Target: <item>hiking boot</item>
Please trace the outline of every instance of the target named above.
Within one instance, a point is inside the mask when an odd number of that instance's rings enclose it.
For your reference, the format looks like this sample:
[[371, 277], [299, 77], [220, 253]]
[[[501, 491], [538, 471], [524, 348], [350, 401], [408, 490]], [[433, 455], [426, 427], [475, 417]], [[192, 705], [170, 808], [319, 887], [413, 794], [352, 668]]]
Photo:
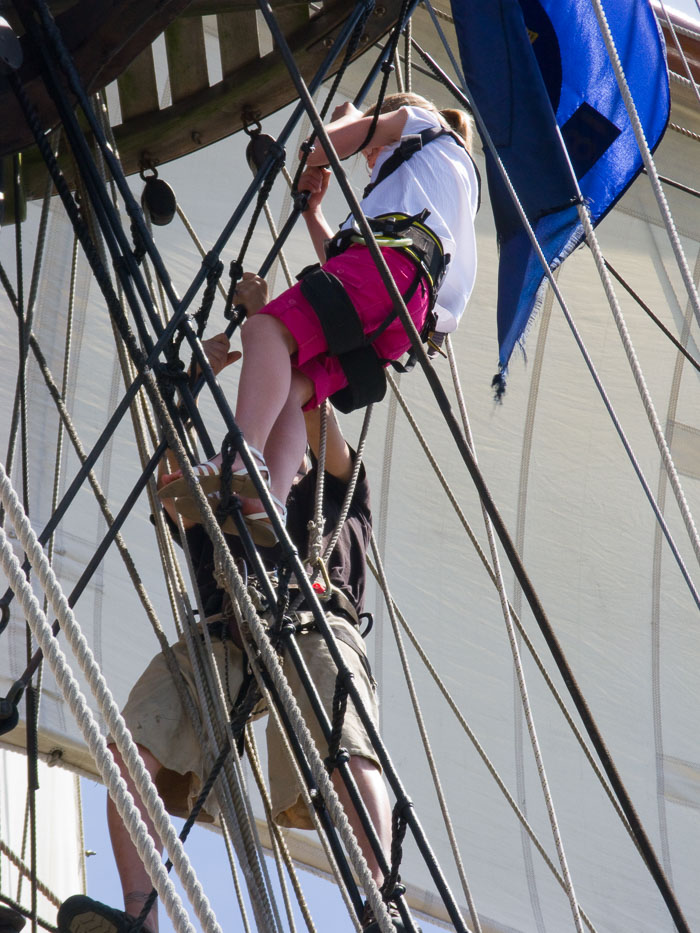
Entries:
[[[130, 933], [134, 925], [136, 918], [125, 912], [108, 906], [87, 896], [81, 895], [74, 895], [65, 900], [58, 911], [57, 922], [59, 933]], [[148, 933], [147, 928], [143, 927], [144, 933]]]

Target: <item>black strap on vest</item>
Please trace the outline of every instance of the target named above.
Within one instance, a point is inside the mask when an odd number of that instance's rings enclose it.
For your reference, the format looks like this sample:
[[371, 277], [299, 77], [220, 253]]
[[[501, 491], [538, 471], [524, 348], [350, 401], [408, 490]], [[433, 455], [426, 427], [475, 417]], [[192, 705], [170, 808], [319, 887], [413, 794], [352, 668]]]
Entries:
[[477, 166], [467, 148], [464, 139], [457, 133], [452, 130], [441, 127], [430, 127], [417, 134], [407, 135], [382, 165], [376, 179], [365, 187], [363, 194], [363, 199], [367, 197], [371, 191], [427, 144], [443, 136], [449, 136], [465, 151], [471, 162], [476, 175], [478, 189], [477, 212], [481, 204], [481, 177]]
[[315, 311], [327, 340], [329, 354], [337, 357], [343, 369], [348, 385], [331, 396], [331, 403], [345, 414], [382, 400], [386, 392], [386, 378], [383, 365], [370, 343], [366, 340], [362, 323], [352, 302], [339, 279], [319, 266], [306, 268], [301, 274], [301, 292]]
[[[305, 268], [298, 276], [301, 292], [316, 313], [327, 341], [329, 354], [338, 358], [349, 385], [330, 395], [331, 402], [341, 412], [348, 413], [384, 399], [387, 387], [384, 365], [389, 361], [380, 359], [373, 347], [374, 342], [398, 316], [398, 311], [392, 310], [378, 327], [369, 335], [365, 336], [363, 325], [355, 307], [340, 280], [317, 264]], [[418, 266], [415, 276], [403, 298], [406, 303], [410, 301], [424, 276], [423, 270]]]

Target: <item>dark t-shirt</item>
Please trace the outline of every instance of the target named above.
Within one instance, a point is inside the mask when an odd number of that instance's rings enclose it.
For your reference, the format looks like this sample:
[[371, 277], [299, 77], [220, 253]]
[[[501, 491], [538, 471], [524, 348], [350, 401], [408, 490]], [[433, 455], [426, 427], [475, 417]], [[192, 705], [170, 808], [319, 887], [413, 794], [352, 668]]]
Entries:
[[[359, 613], [363, 608], [366, 577], [365, 557], [369, 546], [372, 527], [369, 486], [364, 465], [360, 469], [348, 515], [327, 566], [331, 582], [345, 593]], [[302, 561], [308, 556], [308, 523], [314, 516], [317, 471], [315, 467], [293, 487], [288, 499], [287, 531], [298, 549]], [[322, 554], [330, 541], [337, 526], [348, 485], [326, 472], [324, 482], [323, 514], [325, 518]]]
[[[345, 593], [358, 612], [362, 612], [366, 578], [365, 556], [369, 545], [372, 525], [368, 479], [362, 464], [347, 518], [328, 564], [328, 569], [331, 582]], [[188, 545], [205, 615], [211, 615], [220, 611], [222, 595], [214, 577], [213, 546], [202, 525], [197, 523], [186, 531]], [[308, 522], [314, 518], [317, 471], [315, 467], [293, 487], [287, 502], [288, 512], [286, 528], [303, 562], [308, 555]], [[347, 484], [325, 472], [323, 511], [325, 519], [323, 542], [324, 551], [336, 528], [341, 513]], [[234, 535], [224, 535], [234, 560], [243, 559], [244, 555], [240, 539]], [[258, 548], [267, 570], [271, 568], [279, 557], [278, 550]], [[177, 542], [179, 537], [177, 527], [165, 512], [165, 518]]]

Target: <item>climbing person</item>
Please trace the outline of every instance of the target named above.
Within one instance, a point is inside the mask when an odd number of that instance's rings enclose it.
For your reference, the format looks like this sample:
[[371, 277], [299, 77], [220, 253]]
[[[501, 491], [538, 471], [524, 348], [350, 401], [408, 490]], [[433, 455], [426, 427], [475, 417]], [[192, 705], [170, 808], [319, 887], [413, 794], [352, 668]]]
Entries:
[[[154, 657], [131, 691], [122, 714], [168, 811], [185, 817], [207, 776], [198, 735], [192, 725], [162, 653]], [[366, 709], [377, 722], [376, 693], [360, 628], [366, 574], [365, 557], [371, 533], [369, 490], [365, 468], [361, 465], [348, 514], [326, 568], [332, 589], [325, 604], [328, 621]], [[123, 892], [124, 912], [79, 894], [67, 899], [58, 911], [59, 933], [129, 933], [151, 890], [151, 881], [111, 798], [107, 800], [108, 826]], [[239, 630], [230, 603], [214, 580], [214, 556], [211, 542], [200, 524], [185, 518], [183, 524], [217, 665], [232, 705], [243, 682], [246, 663]], [[391, 843], [391, 809], [377, 756], [351, 700], [347, 704], [340, 744], [349, 752], [349, 767], [387, 859]], [[308, 829], [314, 828], [276, 725], [270, 720], [267, 727], [268, 763], [273, 818], [279, 825]], [[354, 466], [354, 456], [332, 414], [327, 418], [324, 494], [323, 550], [336, 529]], [[337, 670], [323, 636], [315, 628], [312, 614], [301, 605], [295, 612], [298, 630], [297, 644], [326, 711], [331, 718]], [[288, 531], [300, 554], [308, 553], [308, 522], [314, 517], [317, 464], [297, 478], [288, 501]], [[376, 884], [384, 881], [376, 856], [336, 768], [331, 777]], [[293, 663], [285, 663], [284, 672], [323, 759], [330, 751]], [[221, 334], [204, 345], [216, 373], [239, 355], [228, 351], [228, 339]], [[198, 696], [186, 644], [183, 638], [172, 648], [191, 698]], [[157, 835], [116, 747], [111, 741], [109, 747], [157, 845]], [[315, 408], [304, 415], [312, 454], [319, 450], [321, 410]], [[146, 932], [158, 933], [158, 912], [155, 904], [143, 925]], [[237, 560], [243, 555], [240, 539], [228, 535], [227, 542]], [[176, 515], [172, 498], [163, 503], [173, 529]], [[395, 902], [387, 904], [398, 931], [403, 929]], [[368, 931], [379, 929], [368, 909], [363, 922]], [[257, 707], [254, 716], [265, 712]]]
[[[248, 318], [241, 330], [243, 362], [234, 417], [282, 516], [286, 498], [306, 444], [303, 412], [315, 409], [327, 398], [345, 412], [382, 398], [385, 390], [384, 364], [399, 359], [411, 343], [367, 246], [350, 218], [335, 235], [323, 216], [321, 204], [329, 184], [328, 157], [319, 142], [308, 156], [308, 167], [298, 185], [309, 192], [304, 218], [323, 267], [305, 274], [297, 284], [267, 303], [260, 278], [247, 273], [238, 285], [236, 299], [248, 308]], [[441, 111], [417, 94], [398, 94], [385, 98], [378, 114], [361, 112], [349, 103], [336, 108], [326, 131], [341, 160], [361, 150], [372, 176], [361, 205], [371, 224], [385, 260], [419, 333], [454, 331], [474, 285], [476, 266], [474, 219], [479, 203], [479, 178], [468, 150], [471, 138], [469, 118], [463, 111]], [[252, 535], [261, 542], [275, 536], [239, 454], [232, 465], [231, 489], [244, 497], [243, 510]], [[177, 473], [167, 478], [161, 496], [176, 497], [177, 510], [190, 515], [194, 506], [183, 478]], [[220, 490], [222, 454], [196, 468], [203, 491], [209, 495]]]

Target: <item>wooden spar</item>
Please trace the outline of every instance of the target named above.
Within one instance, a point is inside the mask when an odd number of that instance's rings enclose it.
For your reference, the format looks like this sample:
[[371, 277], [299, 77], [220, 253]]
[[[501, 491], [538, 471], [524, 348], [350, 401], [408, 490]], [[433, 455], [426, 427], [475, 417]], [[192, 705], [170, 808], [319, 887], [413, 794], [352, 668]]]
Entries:
[[[114, 0], [110, 5], [87, 0], [60, 0], [49, 5], [88, 90], [94, 91], [116, 80], [122, 119], [113, 129], [119, 153], [126, 175], [176, 159], [236, 132], [246, 124], [246, 114], [253, 113], [261, 119], [292, 101], [296, 95], [278, 51], [265, 49], [253, 0], [165, 0], [157, 5], [143, 0]], [[344, 0], [326, 0], [322, 3], [280, 2], [273, 4], [302, 74], [307, 81], [313, 76], [347, 17], [350, 5]], [[23, 183], [27, 199], [42, 197], [45, 190], [46, 170], [11, 89], [0, 87], [0, 155], [23, 151]], [[40, 76], [37, 59], [26, 42], [25, 61], [19, 73], [47, 131], [58, 123], [55, 111]], [[387, 0], [376, 6], [367, 23], [356, 55], [361, 54], [390, 29], [399, 15], [401, 0]], [[152, 44], [162, 33], [165, 41], [171, 99], [169, 106], [160, 106]], [[204, 37], [204, 16], [215, 16], [222, 77], [211, 84]], [[3, 13], [19, 35], [22, 31], [18, 11], [30, 6], [30, 0], [14, 0]], [[74, 168], [68, 154], [59, 160], [70, 185], [74, 183]], [[341, 63], [342, 53], [331, 72]]]

